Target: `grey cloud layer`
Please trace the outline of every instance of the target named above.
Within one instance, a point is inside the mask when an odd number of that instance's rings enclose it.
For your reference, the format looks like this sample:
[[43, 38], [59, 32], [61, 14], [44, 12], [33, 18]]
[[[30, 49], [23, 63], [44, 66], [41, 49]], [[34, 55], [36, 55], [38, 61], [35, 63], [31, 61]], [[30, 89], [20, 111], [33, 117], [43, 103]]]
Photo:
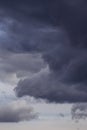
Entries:
[[[46, 63], [44, 63], [43, 59], [42, 59], [40, 54], [31, 54], [25, 53], [27, 54], [20, 53], [22, 54], [16, 54], [10, 53], [9, 55], [5, 55], [1, 56], [0, 61], [0, 81], [5, 82], [10, 82], [8, 83], [14, 82], [15, 84], [18, 80], [18, 79], [28, 77], [32, 77], [32, 75], [40, 71], [41, 69], [46, 67]], [[16, 79], [16, 82], [15, 81]]]
[[40, 69], [45, 67], [45, 64], [43, 60], [39, 54], [11, 54], [11, 55], [4, 58], [0, 58], [2, 59], [0, 60], [2, 64], [1, 63], [1, 67], [0, 65], [1, 69], [8, 73], [11, 72], [9, 73], [15, 72], [26, 71], [27, 72], [28, 71], [34, 73], [39, 71]]
[[37, 114], [33, 112], [33, 109], [27, 105], [27, 102], [26, 104], [23, 100], [23, 102], [19, 101], [16, 101], [9, 104], [10, 105], [1, 106], [0, 109], [0, 122], [13, 122], [28, 121], [34, 119], [38, 118], [37, 117]]
[[[20, 1], [14, 1], [8, 0], [8, 4], [5, 0], [1, 4], [1, 26], [2, 24], [0, 35], [1, 39], [0, 46], [0, 50], [4, 50], [0, 52], [2, 60], [3, 57], [10, 52], [13, 53], [13, 59], [9, 58], [5, 60], [0, 61], [4, 64], [3, 67], [4, 70], [8, 71], [8, 73], [13, 72], [21, 71], [20, 74], [22, 73], [22, 70], [27, 71], [35, 71], [33, 72], [38, 73], [31, 77], [33, 78], [28, 77], [25, 79], [21, 79], [18, 84], [15, 90], [18, 96], [30, 95], [39, 98], [49, 99], [50, 101], [61, 102], [83, 102], [87, 101], [87, 60], [86, 62], [87, 56], [87, 17], [87, 2], [84, 0], [45, 0], [30, 0]], [[40, 58], [37, 64], [38, 57], [31, 64], [29, 60], [31, 58], [24, 53], [36, 53], [34, 54], [40, 53], [43, 59], [42, 61]], [[44, 69], [42, 63], [48, 65], [48, 70]], [[15, 61], [15, 53], [18, 53], [17, 58]], [[22, 52], [22, 57], [20, 56]], [[3, 33], [3, 38], [2, 36]]]

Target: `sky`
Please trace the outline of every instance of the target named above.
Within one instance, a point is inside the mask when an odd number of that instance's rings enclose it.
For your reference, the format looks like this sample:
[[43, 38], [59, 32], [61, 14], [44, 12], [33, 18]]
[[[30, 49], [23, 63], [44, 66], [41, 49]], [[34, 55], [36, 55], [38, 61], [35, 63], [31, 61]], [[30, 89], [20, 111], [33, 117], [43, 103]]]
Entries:
[[20, 129], [23, 130], [27, 129], [36, 130], [44, 129], [53, 130], [85, 130], [87, 122], [87, 59], [87, 0], [6, 0], [1, 0], [0, 3], [0, 129], [3, 130], [11, 129], [16, 130]]

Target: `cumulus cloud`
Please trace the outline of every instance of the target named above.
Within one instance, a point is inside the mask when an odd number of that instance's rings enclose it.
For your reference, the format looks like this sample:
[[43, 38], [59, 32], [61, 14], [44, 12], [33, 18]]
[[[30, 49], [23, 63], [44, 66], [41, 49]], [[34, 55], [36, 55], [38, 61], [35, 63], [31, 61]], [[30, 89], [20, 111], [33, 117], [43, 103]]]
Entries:
[[7, 105], [0, 106], [0, 122], [16, 122], [25, 121], [29, 121], [33, 119], [36, 119], [37, 118], [37, 114], [33, 111], [33, 108], [29, 106], [26, 102], [26, 101], [21, 100], [20, 102], [19, 100], [17, 101], [12, 102], [9, 104], [5, 104]]
[[[40, 0], [34, 1], [36, 0], [30, 0], [14, 1], [8, 0], [8, 3], [4, 0], [1, 2], [0, 9], [1, 7], [0, 13], [2, 14], [0, 18], [1, 19], [0, 34], [1, 40], [0, 44], [1, 64], [1, 68], [8, 73], [14, 73], [21, 78], [17, 85], [15, 90], [18, 97], [22, 96], [29, 95], [39, 98], [49, 99], [50, 101], [61, 102], [86, 102], [87, 100], [87, 61], [86, 63], [87, 55], [87, 16], [86, 11], [87, 13], [87, 2], [84, 0], [53, 0]], [[41, 57], [37, 56], [32, 58], [33, 52], [35, 55], [40, 54]], [[46, 62], [48, 69], [46, 70], [44, 65]], [[8, 55], [8, 58], [4, 59], [7, 55]], [[30, 74], [30, 73], [34, 72], [34, 75]], [[11, 56], [9, 56], [9, 52]]]

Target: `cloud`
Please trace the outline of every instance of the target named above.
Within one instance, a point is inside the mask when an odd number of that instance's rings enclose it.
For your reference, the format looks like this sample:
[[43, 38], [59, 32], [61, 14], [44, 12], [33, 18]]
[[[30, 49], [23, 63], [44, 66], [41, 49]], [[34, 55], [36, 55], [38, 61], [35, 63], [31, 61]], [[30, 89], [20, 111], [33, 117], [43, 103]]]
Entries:
[[86, 119], [87, 117], [87, 103], [76, 103], [78, 104], [74, 104], [72, 107], [72, 112], [71, 110], [72, 118], [72, 119], [78, 121], [82, 119]]
[[[81, 102], [81, 101], [85, 102], [86, 100], [86, 92], [84, 91], [79, 91], [81, 90], [77, 89], [76, 90], [77, 86], [72, 86], [64, 84], [63, 85], [60, 81], [59, 82], [57, 77], [56, 79], [56, 76], [52, 74], [51, 76], [51, 74], [48, 67], [45, 69], [44, 69], [31, 78], [23, 79], [25, 80], [20, 80], [16, 88], [15, 87], [15, 91], [18, 97], [21, 97], [27, 95], [34, 96], [36, 98], [40, 98], [47, 99], [51, 102], [61, 102], [59, 103], [68, 102], [77, 102], [77, 101]], [[81, 98], [78, 97], [82, 96], [81, 97]]]
[[5, 55], [1, 56], [0, 63], [0, 79], [2, 82], [17, 83], [20, 78], [29, 77], [30, 77], [34, 74], [38, 72], [43, 68], [45, 68], [46, 64], [43, 60], [40, 54], [27, 54], [29, 53], [23, 54], [24, 53], [18, 54], [14, 54], [13, 52], [13, 54], [5, 56], [3, 56]]
[[[16, 87], [15, 91], [19, 97], [21, 96], [30, 95], [39, 98], [47, 99], [51, 101], [60, 102], [87, 102], [87, 61], [86, 63], [87, 55], [87, 44], [86, 46], [87, 40], [87, 2], [84, 0], [77, 1], [69, 0], [40, 0], [34, 1], [28, 0], [30, 1], [24, 0], [20, 1], [13, 1], [9, 0], [7, 4], [6, 0], [1, 2], [1, 9], [0, 13], [2, 14], [0, 18], [1, 18], [0, 35], [1, 39], [0, 43], [1, 65], [1, 69], [5, 71], [9, 76], [9, 73], [15, 73], [20, 79]], [[32, 57], [33, 54], [37, 55], [40, 54], [40, 56]], [[47, 67], [43, 65], [46, 63]], [[4, 59], [7, 55], [8, 57]]]
[[20, 100], [12, 102], [9, 104], [7, 104], [0, 107], [0, 122], [16, 122], [25, 121], [29, 121], [33, 119], [36, 119], [37, 118], [37, 114], [33, 111], [33, 108], [28, 105], [27, 105], [26, 101], [21, 101], [23, 100], [19, 101]]

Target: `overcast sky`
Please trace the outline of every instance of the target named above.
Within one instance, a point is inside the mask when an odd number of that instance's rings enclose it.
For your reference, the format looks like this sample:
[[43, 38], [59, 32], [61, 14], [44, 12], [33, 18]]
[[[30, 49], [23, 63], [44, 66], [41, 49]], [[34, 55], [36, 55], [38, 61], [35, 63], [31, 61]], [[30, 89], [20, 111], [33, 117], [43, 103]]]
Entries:
[[40, 129], [65, 130], [65, 129], [69, 130], [78, 129], [85, 130], [87, 119], [86, 121], [87, 115], [87, 1], [85, 0], [6, 0], [1, 0], [0, 5], [0, 123], [0, 129], [4, 130], [8, 127], [9, 129], [18, 130], [19, 128], [22, 130], [30, 128], [31, 130], [36, 129]]

